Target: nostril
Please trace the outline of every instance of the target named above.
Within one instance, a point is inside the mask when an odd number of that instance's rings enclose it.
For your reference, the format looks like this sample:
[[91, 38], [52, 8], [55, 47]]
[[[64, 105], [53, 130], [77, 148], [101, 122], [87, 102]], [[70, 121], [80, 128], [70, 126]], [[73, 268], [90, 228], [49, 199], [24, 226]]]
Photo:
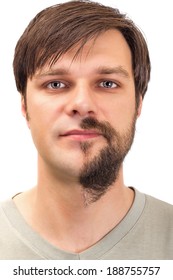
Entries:
[[73, 114], [75, 115], [79, 112], [77, 110], [73, 110]]
[[93, 111], [89, 111], [85, 112], [87, 111], [82, 112], [81, 110], [72, 110], [72, 114], [75, 115], [79, 115], [77, 114], [84, 115], [93, 115], [94, 114]]

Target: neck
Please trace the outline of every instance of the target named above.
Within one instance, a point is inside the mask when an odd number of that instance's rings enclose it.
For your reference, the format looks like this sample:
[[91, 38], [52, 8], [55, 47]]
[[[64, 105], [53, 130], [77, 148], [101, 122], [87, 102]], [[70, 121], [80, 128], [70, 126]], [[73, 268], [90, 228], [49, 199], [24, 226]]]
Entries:
[[37, 232], [51, 243], [62, 249], [74, 252], [80, 252], [88, 248], [97, 242], [121, 221], [128, 211], [132, 204], [133, 200], [133, 191], [125, 187], [123, 181], [123, 171], [121, 167], [119, 174], [118, 179], [114, 185], [97, 201], [86, 206], [84, 194], [80, 185], [74, 181], [60, 181], [50, 175], [46, 174], [46, 170], [42, 170], [40, 174], [42, 174], [38, 179], [37, 187], [26, 193], [20, 196], [16, 197], [15, 201], [24, 217], [27, 221]]

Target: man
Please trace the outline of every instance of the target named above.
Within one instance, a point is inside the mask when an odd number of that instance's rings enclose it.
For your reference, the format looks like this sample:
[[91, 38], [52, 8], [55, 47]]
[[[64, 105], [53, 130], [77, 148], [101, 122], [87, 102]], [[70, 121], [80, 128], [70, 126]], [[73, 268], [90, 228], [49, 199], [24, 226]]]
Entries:
[[32, 135], [38, 154], [38, 178], [37, 185], [29, 191], [15, 195], [12, 199], [2, 203], [0, 214], [1, 222], [0, 245], [1, 250], [0, 255], [1, 259], [173, 259], [173, 206], [141, 193], [134, 188], [125, 186], [123, 179], [123, 161], [131, 146], [134, 138], [136, 121], [141, 112], [143, 99], [146, 92], [150, 76], [150, 61], [146, 43], [141, 33], [132, 21], [115, 9], [87, 1], [73, 1], [53, 6], [42, 11], [32, 20], [17, 43], [14, 58], [14, 71], [17, 88], [22, 98], [22, 111]]

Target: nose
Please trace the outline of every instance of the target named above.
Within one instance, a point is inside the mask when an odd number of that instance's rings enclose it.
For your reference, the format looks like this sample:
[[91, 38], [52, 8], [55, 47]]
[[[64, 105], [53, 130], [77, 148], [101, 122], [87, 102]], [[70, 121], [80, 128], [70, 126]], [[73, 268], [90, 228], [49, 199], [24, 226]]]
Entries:
[[75, 88], [71, 94], [70, 99], [68, 99], [68, 103], [66, 107], [66, 113], [71, 116], [75, 116], [74, 115], [84, 118], [85, 117], [92, 116], [94, 117], [97, 113], [97, 106], [93, 90], [90, 89], [85, 83], [81, 83], [81, 84], [75, 87]]

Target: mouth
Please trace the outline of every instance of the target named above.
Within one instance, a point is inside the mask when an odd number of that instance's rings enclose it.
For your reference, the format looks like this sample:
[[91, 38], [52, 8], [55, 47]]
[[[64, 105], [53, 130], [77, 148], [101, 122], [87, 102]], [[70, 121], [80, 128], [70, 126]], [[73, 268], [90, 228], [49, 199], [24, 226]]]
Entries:
[[68, 131], [61, 135], [59, 136], [74, 140], [79, 141], [84, 141], [94, 138], [100, 137], [102, 135], [99, 132], [90, 130], [70, 130], [72, 131]]

